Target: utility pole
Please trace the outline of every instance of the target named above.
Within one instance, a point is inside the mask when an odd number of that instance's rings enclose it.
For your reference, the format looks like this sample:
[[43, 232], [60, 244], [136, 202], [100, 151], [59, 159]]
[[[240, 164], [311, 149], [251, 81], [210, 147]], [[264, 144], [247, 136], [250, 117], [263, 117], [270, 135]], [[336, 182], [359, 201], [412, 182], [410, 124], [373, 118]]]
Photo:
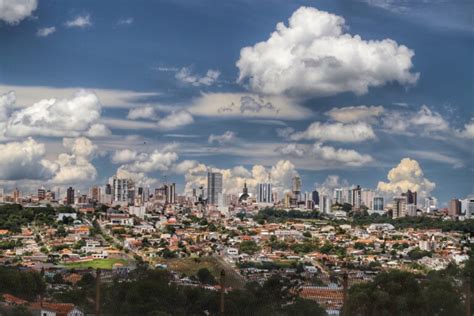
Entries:
[[95, 316], [100, 316], [100, 283], [101, 271], [102, 270], [98, 269], [96, 271], [96, 288], [95, 307]]
[[225, 311], [224, 307], [225, 291], [225, 272], [223, 268], [220, 273], [220, 315], [223, 316], [224, 316], [224, 311]]

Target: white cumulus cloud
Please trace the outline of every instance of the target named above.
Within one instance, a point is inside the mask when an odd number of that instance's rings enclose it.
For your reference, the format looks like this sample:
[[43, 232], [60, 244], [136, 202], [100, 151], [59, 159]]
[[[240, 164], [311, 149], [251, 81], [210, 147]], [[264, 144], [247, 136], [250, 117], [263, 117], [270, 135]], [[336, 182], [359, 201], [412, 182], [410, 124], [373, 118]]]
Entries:
[[[85, 91], [79, 91], [72, 99], [45, 99], [37, 102], [30, 106], [11, 113], [5, 122], [5, 135], [15, 137], [21, 137], [37, 135], [42, 136], [71, 137], [75, 137], [83, 135], [94, 136], [104, 136], [111, 133], [106, 127], [98, 123], [101, 113], [101, 105], [97, 96], [93, 93]], [[0, 114], [2, 107], [0, 103]], [[0, 122], [2, 118], [0, 115]]]
[[203, 93], [200, 97], [196, 98], [188, 109], [194, 115], [225, 117], [242, 117], [265, 118], [277, 118], [289, 120], [302, 119], [306, 119], [312, 115], [311, 111], [304, 107], [297, 104], [289, 98], [282, 96], [260, 96], [255, 94], [233, 93]]
[[316, 143], [313, 147], [311, 152], [316, 159], [319, 159], [334, 163], [335, 164], [343, 164], [347, 166], [353, 167], [357, 167], [368, 164], [374, 160], [370, 155], [366, 154], [361, 154], [355, 150], [349, 149], [337, 149], [333, 147], [329, 146], [325, 146], [320, 143]]
[[52, 26], [53, 27], [49, 27], [39, 28], [37, 32], [37, 36], [42, 37], [46, 37], [56, 32], [56, 27]]
[[374, 132], [371, 126], [365, 122], [351, 123], [347, 124], [339, 123], [326, 123], [314, 122], [308, 127], [306, 131], [293, 133], [295, 134], [290, 135], [290, 139], [295, 140], [316, 140], [325, 141], [348, 142], [362, 142], [368, 140], [375, 139], [376, 137]]
[[463, 130], [459, 131], [456, 132], [459, 137], [469, 139], [474, 139], [474, 118], [472, 118], [470, 122], [466, 123]]
[[89, 183], [93, 182], [97, 177], [97, 171], [93, 164], [90, 162], [96, 154], [97, 148], [89, 139], [82, 137], [73, 139], [68, 138], [63, 139], [63, 146], [71, 152], [69, 153], [61, 153], [56, 160], [50, 164], [50, 168], [57, 170], [51, 181], [58, 184], [66, 184]]
[[358, 35], [353, 36], [345, 32], [347, 28], [344, 18], [336, 15], [309, 7], [301, 7], [290, 16], [288, 27], [280, 22], [268, 40], [242, 49], [236, 65], [240, 71], [238, 81], [242, 83], [247, 82], [250, 88], [257, 92], [267, 94], [278, 94], [285, 93], [301, 95], [322, 96], [327, 96], [345, 92], [353, 92], [359, 96], [368, 92], [369, 87], [376, 87], [395, 81], [404, 85], [411, 85], [417, 82], [419, 74], [410, 72], [412, 67], [413, 50], [390, 39], [378, 40], [364, 40]]
[[294, 164], [287, 160], [280, 160], [270, 167], [266, 167], [261, 165], [254, 165], [250, 170], [242, 166], [237, 166], [233, 168], [225, 169], [221, 169], [205, 165], [196, 161], [184, 161], [178, 165], [180, 172], [185, 175], [185, 192], [189, 194], [193, 188], [197, 188], [200, 186], [206, 187], [207, 183], [207, 172], [220, 172], [223, 176], [223, 189], [225, 194], [237, 194], [241, 193], [245, 182], [246, 182], [250, 192], [254, 193], [257, 183], [268, 181], [270, 175], [274, 190], [280, 194], [291, 187], [292, 178], [298, 174]]
[[79, 15], [74, 18], [74, 19], [66, 21], [65, 23], [66, 27], [70, 28], [74, 27], [79, 28], [84, 28], [88, 27], [92, 25], [91, 18], [89, 14], [85, 14], [87, 15]]
[[231, 143], [235, 141], [237, 137], [235, 132], [230, 131], [226, 131], [225, 133], [221, 135], [217, 135], [211, 134], [208, 139], [208, 142], [212, 144], [212, 143], [216, 143], [220, 145]]
[[422, 197], [428, 196], [431, 191], [435, 188], [435, 184], [424, 177], [424, 174], [418, 162], [415, 160], [408, 158], [403, 158], [397, 166], [390, 170], [387, 176], [388, 182], [379, 181], [377, 189], [383, 192], [394, 195], [399, 194], [408, 190], [415, 191]]
[[44, 158], [46, 150], [44, 144], [38, 143], [33, 138], [29, 138], [20, 142], [11, 142], [0, 145], [0, 180], [44, 179], [48, 179], [52, 176], [53, 172], [49, 167], [49, 163]]
[[38, 4], [38, 0], [0, 0], [0, 20], [1, 20], [9, 24], [16, 24], [27, 17], [31, 16], [32, 12], [37, 8]]
[[172, 112], [168, 115], [159, 120], [158, 120], [157, 124], [158, 128], [165, 130], [169, 130], [178, 128], [183, 126], [188, 125], [194, 122], [193, 116], [188, 111], [184, 110], [177, 110], [179, 111], [174, 111]]
[[334, 108], [326, 113], [329, 117], [338, 122], [347, 123], [359, 121], [370, 121], [374, 118], [379, 116], [384, 113], [384, 108], [381, 106], [368, 106], [363, 105], [359, 106], [353, 106], [338, 108]]
[[214, 84], [218, 79], [220, 75], [220, 71], [211, 69], [207, 71], [205, 75], [201, 76], [193, 73], [189, 67], [184, 67], [177, 71], [174, 78], [183, 83], [192, 85], [197, 87], [200, 86], [210, 86]]
[[128, 114], [126, 118], [134, 120], [141, 119], [146, 119], [153, 120], [157, 118], [157, 115], [154, 107], [150, 106], [142, 106], [144, 107], [139, 107], [130, 109]]

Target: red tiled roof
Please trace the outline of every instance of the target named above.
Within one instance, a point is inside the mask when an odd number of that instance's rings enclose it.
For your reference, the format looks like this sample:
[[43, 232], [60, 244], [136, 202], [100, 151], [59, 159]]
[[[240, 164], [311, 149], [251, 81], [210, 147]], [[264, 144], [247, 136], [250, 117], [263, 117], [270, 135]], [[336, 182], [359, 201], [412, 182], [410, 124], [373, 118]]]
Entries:
[[6, 303], [17, 305], [20, 305], [28, 303], [27, 301], [10, 294], [3, 294], [3, 298]]

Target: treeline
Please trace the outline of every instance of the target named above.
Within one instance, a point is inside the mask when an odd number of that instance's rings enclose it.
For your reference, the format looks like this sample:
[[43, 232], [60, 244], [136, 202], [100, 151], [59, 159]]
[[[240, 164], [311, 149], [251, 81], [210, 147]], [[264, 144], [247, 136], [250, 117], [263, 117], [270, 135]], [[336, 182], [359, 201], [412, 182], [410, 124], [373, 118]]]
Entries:
[[474, 219], [467, 219], [463, 221], [455, 220], [443, 220], [439, 218], [434, 218], [425, 216], [405, 217], [394, 219], [387, 216], [383, 216], [376, 214], [369, 215], [365, 212], [360, 214], [355, 214], [352, 218], [353, 224], [358, 225], [368, 225], [374, 223], [391, 223], [394, 227], [404, 229], [404, 228], [427, 229], [440, 229], [443, 231], [458, 231], [467, 233], [474, 232]]
[[7, 229], [12, 232], [17, 233], [21, 232], [21, 227], [30, 224], [42, 225], [43, 224], [52, 225], [56, 223], [56, 214], [61, 213], [75, 213], [74, 209], [68, 206], [62, 206], [56, 209], [49, 205], [42, 207], [24, 207], [18, 204], [0, 205], [0, 229]]
[[45, 283], [41, 274], [37, 272], [33, 271], [23, 271], [11, 268], [4, 267], [0, 267], [0, 294], [4, 294], [6, 293], [14, 295], [27, 300], [32, 300], [36, 299], [38, 295], [44, 294], [46, 287], [46, 283]]
[[265, 208], [260, 210], [254, 219], [257, 221], [278, 222], [281, 222], [292, 219], [316, 219], [320, 218], [320, 213], [316, 211], [310, 211], [290, 210], [288, 211], [279, 209], [271, 208]]
[[[175, 284], [170, 273], [164, 270], [150, 270], [139, 268], [132, 273], [131, 280], [102, 284], [101, 291], [101, 315], [220, 315], [220, 292], [195, 286], [183, 286]], [[249, 283], [244, 289], [228, 291], [225, 295], [225, 315], [315, 315], [326, 315], [326, 311], [313, 301], [309, 301], [298, 297], [299, 281], [292, 281], [286, 278], [278, 277], [272, 277], [262, 285], [255, 283]], [[68, 302], [72, 302], [80, 306], [86, 311], [93, 310], [92, 302], [94, 290], [94, 282], [57, 296], [55, 298]]]
[[[471, 258], [466, 264], [464, 268], [460, 269], [453, 265], [442, 271], [432, 271], [426, 275], [419, 275], [403, 271], [395, 270], [377, 275], [372, 282], [354, 285], [349, 290], [348, 301], [346, 307], [349, 311], [349, 315], [360, 316], [391, 315], [419, 315], [423, 316], [434, 315], [443, 316], [464, 315], [466, 304], [465, 299], [468, 288], [464, 285], [470, 280], [470, 293], [474, 291], [474, 262]], [[474, 296], [471, 295], [471, 307], [474, 303]]]

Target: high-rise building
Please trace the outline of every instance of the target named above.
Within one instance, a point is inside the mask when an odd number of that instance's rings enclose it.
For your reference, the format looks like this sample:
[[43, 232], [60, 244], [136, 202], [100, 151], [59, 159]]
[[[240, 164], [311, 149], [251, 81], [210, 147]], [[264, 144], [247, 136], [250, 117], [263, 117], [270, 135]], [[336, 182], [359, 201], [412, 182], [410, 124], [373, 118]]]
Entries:
[[375, 192], [372, 190], [367, 189], [363, 189], [361, 192], [361, 205], [363, 205], [369, 209], [370, 210], [374, 209], [373, 208], [373, 200], [375, 196]]
[[321, 194], [320, 197], [320, 211], [325, 214], [331, 213], [332, 203], [331, 197], [330, 196], [325, 194]]
[[154, 199], [159, 202], [166, 203], [166, 186], [163, 186], [159, 188], [155, 188]]
[[292, 180], [292, 190], [294, 197], [298, 202], [301, 198], [301, 194], [302, 182], [300, 177], [299, 176], [295, 176]]
[[417, 214], [417, 208], [415, 204], [407, 204], [406, 207], [406, 215], [409, 216], [416, 216]]
[[374, 196], [373, 199], [372, 210], [377, 211], [383, 211], [384, 209], [384, 198], [381, 196]]
[[449, 215], [455, 217], [455, 216], [459, 216], [461, 212], [461, 202], [457, 199], [453, 199], [449, 202], [449, 206], [448, 213]]
[[44, 187], [42, 187], [38, 189], [38, 194], [37, 192], [38, 200], [45, 200], [46, 196], [46, 191]]
[[128, 202], [129, 200], [130, 187], [131, 181], [127, 179], [122, 179], [115, 176], [111, 178], [111, 186], [113, 199], [113, 202]]
[[397, 196], [399, 197], [394, 197], [393, 203], [392, 218], [396, 218], [405, 217], [406, 215], [407, 208], [406, 197], [404, 196]]
[[272, 190], [272, 184], [270, 183], [258, 183], [257, 186], [257, 203], [273, 203]]
[[318, 205], [319, 206], [320, 199], [319, 198], [319, 192], [316, 190], [315, 189], [312, 193], [312, 200], [314, 204], [314, 205]]
[[430, 213], [436, 210], [437, 210], [437, 199], [434, 197], [427, 197], [425, 200], [425, 204], [424, 206], [425, 212]]
[[219, 194], [222, 194], [223, 190], [223, 177], [221, 173], [215, 172], [208, 172], [207, 191], [208, 204], [217, 206], [218, 204], [218, 200]]
[[352, 189], [352, 201], [353, 209], [356, 210], [360, 210], [360, 209], [362, 202], [361, 197], [361, 193], [362, 191], [360, 186], [358, 184], [357, 187]]
[[14, 188], [16, 189], [14, 190], [12, 195], [13, 199], [14, 202], [16, 203], [20, 203], [21, 201], [21, 193], [18, 188]]
[[413, 191], [409, 190], [406, 193], [407, 200], [407, 204], [412, 204], [416, 206], [417, 204], [417, 193], [416, 191], [412, 192]]
[[468, 205], [466, 211], [465, 216], [469, 218], [473, 218], [474, 216], [474, 197], [470, 197], [472, 198], [468, 198]]
[[343, 194], [343, 189], [341, 188], [335, 188], [334, 191], [334, 196], [335, 202], [339, 204], [343, 204], [344, 203]]
[[5, 199], [4, 198], [4, 188], [2, 187], [0, 187], [0, 203], [3, 203]]
[[66, 203], [67, 205], [71, 205], [75, 204], [75, 192], [73, 188], [71, 187], [70, 186], [67, 190]]
[[91, 198], [94, 202], [98, 202], [100, 201], [101, 193], [101, 187], [99, 186], [94, 186], [90, 188], [90, 190], [89, 194]]
[[166, 189], [166, 203], [169, 204], [175, 204], [176, 202], [176, 187], [175, 183], [171, 183], [173, 184], [169, 184], [165, 185]]

